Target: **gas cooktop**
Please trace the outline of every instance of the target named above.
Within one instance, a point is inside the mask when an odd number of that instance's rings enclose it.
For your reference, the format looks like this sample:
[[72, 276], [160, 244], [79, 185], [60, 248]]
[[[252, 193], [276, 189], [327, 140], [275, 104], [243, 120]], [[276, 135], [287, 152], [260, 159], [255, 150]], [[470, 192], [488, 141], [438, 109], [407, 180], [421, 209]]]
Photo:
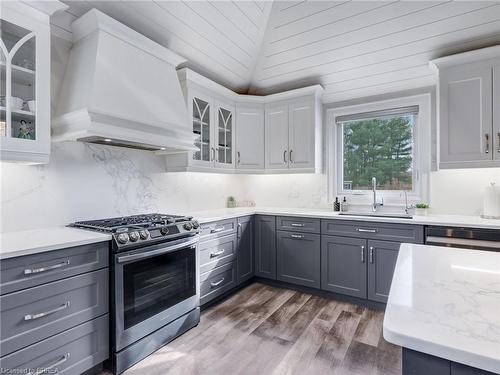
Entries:
[[118, 249], [134, 247], [140, 247], [148, 245], [154, 242], [167, 241], [196, 234], [198, 233], [199, 223], [190, 216], [173, 215], [153, 213], [112, 218], [86, 221], [81, 221], [70, 224], [69, 226], [84, 229], [113, 234], [114, 248]]

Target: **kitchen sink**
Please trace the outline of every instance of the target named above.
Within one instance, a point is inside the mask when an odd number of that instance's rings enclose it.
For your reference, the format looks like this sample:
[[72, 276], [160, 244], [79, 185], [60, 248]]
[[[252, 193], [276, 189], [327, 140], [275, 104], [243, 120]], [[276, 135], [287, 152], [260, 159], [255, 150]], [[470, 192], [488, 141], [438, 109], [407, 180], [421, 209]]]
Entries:
[[368, 217], [378, 217], [391, 218], [408, 219], [412, 219], [413, 217], [412, 215], [403, 213], [390, 213], [368, 212], [340, 212], [339, 214], [343, 216], [347, 216]]

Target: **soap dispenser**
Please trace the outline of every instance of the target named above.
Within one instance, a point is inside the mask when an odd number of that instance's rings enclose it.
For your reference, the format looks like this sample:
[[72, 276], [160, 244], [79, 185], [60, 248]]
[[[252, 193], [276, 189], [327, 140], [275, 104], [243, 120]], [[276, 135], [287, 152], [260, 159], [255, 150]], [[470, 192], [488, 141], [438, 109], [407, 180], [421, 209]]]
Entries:
[[345, 195], [341, 204], [341, 211], [343, 212], [347, 212], [348, 210], [348, 205]]
[[335, 212], [339, 212], [340, 210], [340, 202], [337, 196], [335, 199], [335, 201], [333, 207]]

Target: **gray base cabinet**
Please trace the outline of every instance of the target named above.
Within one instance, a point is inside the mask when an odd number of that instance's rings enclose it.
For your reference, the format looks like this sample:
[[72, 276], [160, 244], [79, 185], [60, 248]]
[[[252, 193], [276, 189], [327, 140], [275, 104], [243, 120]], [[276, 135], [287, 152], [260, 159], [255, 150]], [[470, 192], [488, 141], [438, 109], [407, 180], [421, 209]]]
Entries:
[[254, 220], [253, 216], [248, 216], [246, 217], [238, 218], [238, 229], [237, 252], [237, 272], [238, 284], [239, 284], [248, 280], [254, 276], [254, 255], [253, 257], [254, 249]]
[[316, 288], [320, 288], [320, 270], [321, 258], [320, 235], [315, 234], [297, 233], [293, 232], [277, 231], [276, 240], [277, 238], [277, 279], [284, 282]]
[[255, 275], [261, 277], [276, 280], [276, 220], [275, 216], [261, 215], [255, 215]]
[[368, 240], [368, 299], [380, 302], [387, 302], [391, 284], [399, 251], [400, 243], [385, 241], [376, 241]]
[[335, 236], [322, 236], [321, 257], [321, 289], [329, 291], [348, 295], [361, 298], [367, 298], [367, 281], [366, 244], [366, 240], [364, 239]]

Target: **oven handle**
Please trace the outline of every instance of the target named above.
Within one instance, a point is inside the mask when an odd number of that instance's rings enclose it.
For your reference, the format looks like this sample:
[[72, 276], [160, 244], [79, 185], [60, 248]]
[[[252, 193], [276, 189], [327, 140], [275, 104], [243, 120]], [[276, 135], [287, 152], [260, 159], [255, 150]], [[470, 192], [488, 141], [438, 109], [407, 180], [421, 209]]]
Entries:
[[175, 251], [182, 248], [189, 247], [194, 247], [199, 240], [198, 238], [192, 240], [184, 242], [171, 246], [155, 250], [142, 252], [137, 254], [124, 255], [117, 258], [117, 263], [123, 263], [145, 259]]

